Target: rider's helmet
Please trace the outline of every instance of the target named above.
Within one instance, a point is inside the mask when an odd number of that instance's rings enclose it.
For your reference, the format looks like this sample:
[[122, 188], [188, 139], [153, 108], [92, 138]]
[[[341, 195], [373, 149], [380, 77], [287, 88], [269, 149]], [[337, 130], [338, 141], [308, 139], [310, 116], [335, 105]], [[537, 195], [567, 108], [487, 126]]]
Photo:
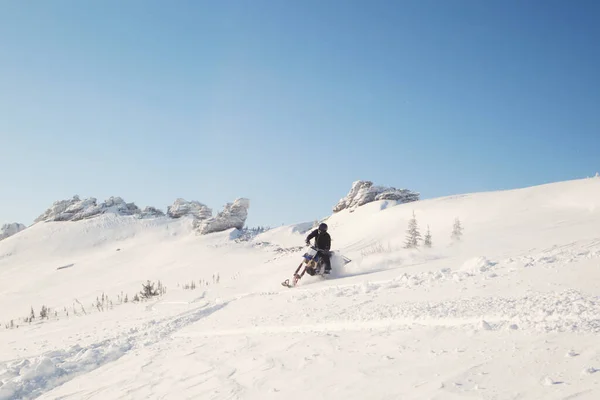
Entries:
[[327, 224], [323, 223], [321, 223], [318, 228], [319, 231], [322, 232], [327, 232], [328, 227]]

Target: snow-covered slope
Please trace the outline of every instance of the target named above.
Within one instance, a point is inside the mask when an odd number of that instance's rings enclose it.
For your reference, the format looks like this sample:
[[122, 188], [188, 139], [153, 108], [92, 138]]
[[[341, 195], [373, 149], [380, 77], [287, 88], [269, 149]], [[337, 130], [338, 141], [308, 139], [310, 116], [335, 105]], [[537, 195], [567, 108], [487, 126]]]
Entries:
[[[471, 194], [400, 204], [395, 200], [377, 200], [350, 210], [341, 210], [327, 219], [335, 250], [334, 275], [327, 280], [305, 276], [294, 290], [280, 285], [299, 265], [303, 242], [313, 222], [272, 229], [247, 242], [236, 241], [236, 229], [209, 235], [195, 233], [193, 217], [142, 219], [111, 214], [71, 223], [50, 222], [36, 225], [0, 243], [0, 399], [32, 398], [49, 399], [111, 398], [304, 399], [449, 399], [468, 398], [491, 399], [595, 399], [600, 397], [600, 179], [585, 179], [510, 191]], [[434, 247], [404, 250], [405, 231], [413, 212], [423, 233], [429, 225]], [[167, 289], [165, 294], [143, 302], [130, 302], [145, 280], [160, 281]], [[461, 241], [452, 241], [450, 236], [457, 217], [464, 229]], [[50, 307], [49, 319], [39, 320], [41, 306]], [[339, 254], [353, 260], [342, 268]], [[25, 323], [33, 307], [36, 319]]]

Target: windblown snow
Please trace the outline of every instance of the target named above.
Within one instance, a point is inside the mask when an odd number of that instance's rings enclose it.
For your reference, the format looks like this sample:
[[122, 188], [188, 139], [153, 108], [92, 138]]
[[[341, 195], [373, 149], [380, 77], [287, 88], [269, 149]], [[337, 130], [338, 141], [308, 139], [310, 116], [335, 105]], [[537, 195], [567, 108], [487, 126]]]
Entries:
[[[290, 277], [302, 259], [304, 238], [314, 224], [308, 223], [274, 228], [248, 240], [240, 240], [236, 228], [201, 236], [196, 230], [194, 216], [142, 218], [112, 213], [68, 223], [41, 222], [0, 241], [0, 399], [334, 399], [600, 399], [600, 179], [592, 178], [508, 191], [470, 194], [420, 201], [381, 199], [337, 212], [327, 219], [334, 249], [333, 275], [326, 279], [305, 275], [297, 287], [288, 290], [279, 283]], [[414, 212], [422, 236], [429, 225], [433, 247], [404, 248], [406, 230]], [[134, 302], [146, 281], [161, 285], [161, 294]], [[457, 218], [463, 229], [459, 240], [450, 239]], [[237, 213], [234, 203], [225, 212]], [[353, 261], [343, 266], [342, 255]]]

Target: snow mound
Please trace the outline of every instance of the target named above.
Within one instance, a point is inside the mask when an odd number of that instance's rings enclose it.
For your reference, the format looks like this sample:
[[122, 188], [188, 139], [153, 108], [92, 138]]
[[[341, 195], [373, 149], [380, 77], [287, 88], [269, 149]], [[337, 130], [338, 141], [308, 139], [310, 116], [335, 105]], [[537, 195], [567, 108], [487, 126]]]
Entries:
[[355, 208], [374, 201], [385, 200], [390, 200], [395, 201], [399, 204], [413, 202], [419, 200], [419, 193], [404, 189], [397, 189], [392, 187], [376, 186], [370, 181], [359, 180], [354, 182], [350, 191], [346, 196], [339, 201], [333, 209], [334, 213], [347, 209]]
[[4, 224], [0, 229], [0, 240], [2, 240], [14, 235], [27, 228], [26, 227], [26, 226], [22, 224], [18, 223], [11, 223], [9, 224]]
[[198, 220], [204, 220], [212, 217], [212, 209], [201, 203], [197, 201], [187, 201], [181, 198], [177, 198], [172, 205], [168, 207], [167, 211], [167, 215], [172, 218], [180, 218], [184, 216], [191, 216]]
[[57, 201], [41, 215], [34, 222], [69, 221], [77, 221], [94, 217], [106, 213], [112, 213], [125, 216], [136, 215], [143, 215], [142, 211], [133, 203], [127, 203], [120, 197], [111, 197], [101, 204], [97, 204], [97, 198], [92, 198], [80, 199], [77, 195], [69, 200], [63, 200]]
[[485, 257], [481, 256], [482, 257], [478, 257], [472, 258], [463, 263], [459, 270], [466, 272], [476, 272], [474, 273], [487, 272], [498, 263], [491, 261]]
[[205, 234], [224, 231], [234, 228], [240, 230], [243, 228], [248, 215], [249, 203], [249, 199], [243, 198], [238, 198], [232, 203], [226, 204], [223, 211], [219, 213], [215, 217], [204, 220], [196, 221], [196, 225], [201, 234]]

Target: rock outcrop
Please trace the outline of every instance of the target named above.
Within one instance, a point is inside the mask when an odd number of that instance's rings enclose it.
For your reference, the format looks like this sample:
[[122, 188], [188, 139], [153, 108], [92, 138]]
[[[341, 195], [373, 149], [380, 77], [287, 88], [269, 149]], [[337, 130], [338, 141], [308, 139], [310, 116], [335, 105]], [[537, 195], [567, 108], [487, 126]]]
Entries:
[[94, 198], [80, 199], [79, 196], [75, 196], [71, 199], [54, 202], [51, 207], [36, 219], [35, 222], [66, 221], [76, 221], [89, 218], [109, 212], [121, 215], [141, 215], [142, 211], [133, 203], [127, 203], [120, 197], [111, 197], [101, 204], [97, 204], [97, 200]]
[[241, 229], [243, 228], [248, 215], [249, 204], [249, 199], [243, 198], [238, 198], [233, 203], [229, 203], [225, 206], [223, 211], [217, 214], [216, 216], [202, 221], [198, 220], [196, 222], [196, 227], [200, 233], [205, 234], [222, 231], [234, 228]]
[[[155, 207], [147, 207], [141, 210], [133, 203], [126, 203], [121, 197], [111, 197], [99, 205], [95, 198], [80, 199], [77, 195], [73, 199], [57, 201], [34, 221], [37, 222], [64, 221], [77, 221], [94, 217], [102, 214], [109, 213], [125, 216], [135, 215], [140, 218], [153, 218], [164, 217], [165, 213]], [[192, 217], [194, 227], [201, 235], [236, 228], [241, 230], [244, 226], [248, 215], [249, 200], [244, 198], [237, 199], [232, 203], [228, 203], [222, 212], [213, 217], [211, 208], [197, 201], [188, 201], [179, 197], [172, 205], [168, 207], [166, 215], [170, 218], [176, 219], [187, 216]]]
[[151, 218], [164, 217], [165, 213], [159, 209], [158, 209], [154, 207], [146, 207], [142, 210], [141, 214], [141, 218]]
[[8, 224], [5, 224], [0, 227], [0, 240], [2, 240], [14, 235], [20, 232], [25, 229], [26, 229], [26, 226], [22, 224], [18, 223], [12, 223]]
[[392, 200], [404, 203], [418, 201], [420, 194], [406, 189], [397, 189], [392, 187], [374, 186], [372, 181], [354, 181], [349, 194], [340, 200], [333, 209], [334, 213], [347, 209], [352, 209], [371, 202], [381, 200]]
[[201, 203], [197, 201], [187, 201], [181, 198], [177, 198], [172, 205], [168, 207], [167, 211], [167, 215], [172, 218], [179, 218], [189, 215], [193, 217], [197, 220], [204, 220], [212, 217], [212, 209]]

